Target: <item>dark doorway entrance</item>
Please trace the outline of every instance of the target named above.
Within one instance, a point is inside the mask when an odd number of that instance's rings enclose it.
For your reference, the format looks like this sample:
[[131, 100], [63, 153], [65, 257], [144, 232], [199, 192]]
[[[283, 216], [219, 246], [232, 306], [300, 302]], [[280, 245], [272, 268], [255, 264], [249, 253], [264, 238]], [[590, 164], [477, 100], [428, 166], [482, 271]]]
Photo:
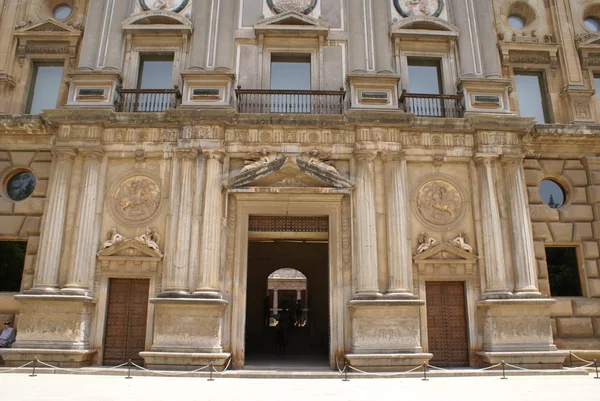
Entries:
[[139, 279], [110, 279], [109, 286], [108, 307], [104, 343], [104, 353], [103, 364], [111, 366], [122, 364], [130, 359], [135, 363], [143, 364], [143, 360], [139, 355], [145, 348], [145, 344], [149, 290], [149, 280]]
[[426, 282], [427, 329], [428, 333], [429, 352], [433, 354], [433, 358], [430, 362], [433, 366], [446, 367], [469, 367], [468, 334], [466, 316], [466, 307], [464, 282]]
[[275, 368], [329, 367], [329, 292], [328, 245], [325, 241], [319, 242], [279, 240], [273, 241], [249, 242], [248, 253], [248, 274], [246, 308], [245, 362], [246, 367]]

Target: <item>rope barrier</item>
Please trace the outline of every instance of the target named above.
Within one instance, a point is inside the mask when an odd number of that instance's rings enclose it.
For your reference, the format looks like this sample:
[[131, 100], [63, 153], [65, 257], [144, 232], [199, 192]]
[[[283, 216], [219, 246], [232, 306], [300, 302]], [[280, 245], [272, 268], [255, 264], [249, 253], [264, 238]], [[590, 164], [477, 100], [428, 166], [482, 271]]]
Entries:
[[33, 361], [30, 361], [25, 364], [18, 367], [11, 368], [5, 369], [0, 369], [0, 373], [9, 373], [16, 370], [26, 367], [33, 363]]

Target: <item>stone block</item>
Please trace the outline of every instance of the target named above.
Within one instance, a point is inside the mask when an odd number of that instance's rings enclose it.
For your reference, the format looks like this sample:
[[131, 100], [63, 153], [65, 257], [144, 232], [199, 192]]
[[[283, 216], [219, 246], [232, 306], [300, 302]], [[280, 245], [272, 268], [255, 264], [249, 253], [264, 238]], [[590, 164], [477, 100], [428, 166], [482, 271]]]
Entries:
[[32, 196], [37, 197], [44, 197], [47, 195], [48, 183], [49, 181], [46, 179], [38, 179], [33, 193]]
[[50, 174], [51, 167], [51, 163], [47, 162], [33, 162], [30, 167], [33, 171], [35, 173], [36, 179], [48, 179]]
[[569, 169], [573, 169], [577, 170], [579, 169], [583, 170], [585, 168], [584, 167], [580, 160], [566, 160], [564, 165], [564, 169], [566, 170]]
[[0, 219], [0, 235], [17, 236], [25, 220], [26, 216], [2, 216]]
[[557, 175], [561, 174], [563, 170], [564, 162], [563, 160], [539, 160], [539, 162], [543, 169], [546, 174], [552, 174]]
[[523, 163], [525, 169], [538, 169], [538, 170], [542, 168], [537, 159], [524, 159]]
[[595, 278], [599, 277], [599, 272], [597, 264], [597, 260], [586, 260], [585, 263], [586, 277], [591, 278]]
[[[558, 210], [561, 221], [593, 221], [594, 219], [591, 205], [568, 205], [568, 206], [561, 208]], [[548, 209], [556, 211], [556, 209], [552, 209], [548, 208]]]
[[600, 337], [600, 318], [593, 318], [592, 321], [593, 325], [594, 335], [596, 337]]
[[36, 152], [29, 152], [13, 151], [10, 155], [12, 162], [14, 166], [26, 167], [30, 165], [33, 160], [33, 159], [36, 154]]
[[36, 215], [42, 215], [44, 210], [45, 198], [28, 198], [23, 201], [16, 203], [15, 202], [14, 211], [15, 214]]
[[600, 183], [600, 171], [596, 170], [597, 171], [591, 171], [590, 173], [591, 183], [589, 184], [594, 185], [599, 185]]
[[50, 152], [38, 152], [35, 157], [34, 160], [34, 161], [39, 162], [51, 162], [52, 160], [52, 153]]
[[4, 199], [0, 198], [0, 214], [12, 214], [13, 212], [14, 203], [5, 201]]
[[530, 204], [543, 204], [543, 201], [539, 193], [538, 187], [527, 187], [528, 198]]
[[588, 278], [587, 282], [588, 284], [588, 295], [591, 297], [600, 297], [600, 279]]
[[587, 196], [587, 187], [572, 187], [570, 192], [569, 195], [569, 200], [571, 204], [586, 204], [588, 203]]
[[524, 171], [525, 181], [525, 182], [527, 186], [536, 187], [536, 188], [546, 175], [542, 172], [544, 171], [527, 169]]
[[594, 239], [600, 239], [600, 222], [596, 221], [591, 223], [592, 225], [592, 229], [594, 237]]
[[583, 170], [566, 170], [563, 172], [563, 176], [567, 177], [567, 178], [571, 183], [573, 186], [580, 187], [585, 186], [588, 184], [587, 173]]
[[534, 241], [534, 251], [536, 259], [541, 259], [545, 260], [546, 258], [546, 254], [544, 242], [538, 241]]
[[538, 270], [538, 278], [544, 279], [548, 279], [548, 277], [547, 262], [544, 260], [537, 260]]
[[545, 296], [550, 296], [550, 288], [549, 281], [546, 279], [538, 279], [538, 287], [541, 294]]
[[0, 161], [10, 161], [10, 157], [9, 152], [4, 151], [0, 151]]
[[587, 195], [587, 197], [591, 203], [598, 202], [600, 202], [600, 185], [593, 185], [595, 186], [590, 186], [586, 187]]
[[40, 230], [41, 217], [36, 217], [28, 216], [20, 229], [19, 236], [25, 238], [29, 237], [30, 235], [34, 235], [39, 234]]
[[551, 319], [551, 323], [552, 333], [553, 337], [556, 337], [558, 332], [557, 330], [557, 326], [556, 319], [552, 318]]
[[569, 223], [548, 223], [549, 230], [552, 234], [553, 242], [564, 242], [571, 241], [573, 236], [573, 224]]
[[545, 242], [551, 242], [552, 240], [552, 235], [548, 227], [547, 223], [532, 223], [533, 235], [535, 240], [541, 240]]
[[596, 259], [600, 257], [600, 251], [599, 253], [598, 243], [594, 241], [586, 241], [582, 243], [582, 247], [584, 258], [589, 259]]
[[[561, 338], [559, 337], [555, 339], [555, 343], [559, 349], [574, 350], [596, 350], [600, 349], [600, 339], [592, 337], [588, 338]], [[578, 352], [576, 354], [580, 357], [584, 355]]]
[[558, 333], [559, 337], [572, 337], [576, 338], [591, 337], [593, 336], [593, 328], [591, 318], [587, 317], [558, 317], [557, 320], [557, 325]]
[[574, 315], [578, 317], [584, 316], [588, 317], [595, 316], [600, 317], [600, 299], [573, 298], [572, 302]]
[[[559, 221], [559, 213], [557, 209], [552, 209], [545, 205], [541, 204], [542, 205], [529, 205], [531, 221], [536, 222]], [[591, 207], [590, 210], [591, 213]]]
[[572, 317], [573, 315], [572, 298], [557, 298], [555, 303], [550, 307], [550, 316], [555, 317]]
[[592, 223], [574, 223], [573, 240], [577, 241], [582, 240], [590, 240], [594, 238], [592, 227]]

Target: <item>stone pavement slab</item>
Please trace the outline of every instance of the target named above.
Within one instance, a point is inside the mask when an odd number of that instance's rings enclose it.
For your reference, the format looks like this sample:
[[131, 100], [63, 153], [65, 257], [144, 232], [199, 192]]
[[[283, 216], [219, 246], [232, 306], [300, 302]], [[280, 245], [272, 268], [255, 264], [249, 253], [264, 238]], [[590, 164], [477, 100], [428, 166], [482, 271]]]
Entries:
[[298, 400], [322, 401], [337, 400], [352, 401], [393, 400], [443, 400], [530, 401], [541, 400], [545, 401], [562, 400], [579, 401], [600, 400], [600, 381], [591, 376], [520, 376], [502, 380], [498, 377], [439, 377], [424, 381], [418, 378], [388, 379], [353, 379], [347, 382], [336, 379], [266, 379], [218, 378], [210, 383], [206, 378], [192, 377], [181, 378], [171, 377], [135, 377], [129, 380], [119, 376], [43, 374], [33, 377], [20, 373], [16, 374], [0, 374], [0, 400], [21, 401], [65, 401], [69, 400], [102, 401], [172, 400], [199, 401], [254, 401], [277, 400], [293, 401]]

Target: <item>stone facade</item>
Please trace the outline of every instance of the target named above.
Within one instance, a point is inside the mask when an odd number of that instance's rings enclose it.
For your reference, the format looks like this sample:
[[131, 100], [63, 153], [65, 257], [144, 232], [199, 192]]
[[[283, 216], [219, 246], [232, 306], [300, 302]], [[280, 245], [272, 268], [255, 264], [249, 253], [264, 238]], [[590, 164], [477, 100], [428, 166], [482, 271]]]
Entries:
[[[103, 363], [110, 279], [145, 279], [150, 286], [144, 350], [139, 353], [149, 367], [185, 368], [210, 363], [244, 368], [247, 276], [249, 216], [328, 216], [329, 363], [332, 369], [343, 356], [356, 366], [376, 370], [406, 369], [431, 358], [434, 339], [429, 336], [427, 282], [464, 282], [469, 366], [479, 366], [503, 360], [529, 366], [561, 366], [569, 349], [586, 356], [600, 354], [600, 157], [600, 101], [593, 83], [600, 71], [600, 33], [592, 31], [583, 20], [600, 18], [600, 1], [559, 0], [549, 5], [544, 0], [410, 0], [340, 0], [186, 0], [172, 1], [0, 0], [0, 240], [27, 240], [27, 251], [20, 293], [0, 295], [0, 314], [16, 314], [18, 341], [3, 355], [7, 364], [17, 365], [37, 357], [69, 367]], [[125, 96], [137, 96], [141, 60], [149, 54], [172, 55], [173, 104], [159, 109], [125, 109]], [[310, 100], [274, 113], [276, 100], [270, 97], [272, 56], [298, 54], [310, 63]], [[551, 298], [545, 248], [549, 246], [576, 247], [583, 296]], [[445, 110], [424, 114], [411, 89], [410, 66], [423, 59], [436, 61]], [[536, 124], [532, 118], [521, 116], [514, 75], [525, 70], [541, 73], [549, 124]], [[64, 67], [55, 106], [35, 115], [26, 114], [36, 68], [49, 62]], [[26, 200], [14, 201], [6, 192], [7, 181], [19, 171], [31, 171], [37, 180], [34, 192]], [[537, 188], [543, 179], [552, 179], [565, 189], [565, 205], [553, 209], [544, 204]], [[299, 237], [297, 233], [261, 234], [264, 238], [322, 240], [322, 236]], [[56, 5], [71, 7], [67, 17], [56, 18]], [[508, 19], [517, 16], [524, 22], [521, 30], [511, 26]]]

